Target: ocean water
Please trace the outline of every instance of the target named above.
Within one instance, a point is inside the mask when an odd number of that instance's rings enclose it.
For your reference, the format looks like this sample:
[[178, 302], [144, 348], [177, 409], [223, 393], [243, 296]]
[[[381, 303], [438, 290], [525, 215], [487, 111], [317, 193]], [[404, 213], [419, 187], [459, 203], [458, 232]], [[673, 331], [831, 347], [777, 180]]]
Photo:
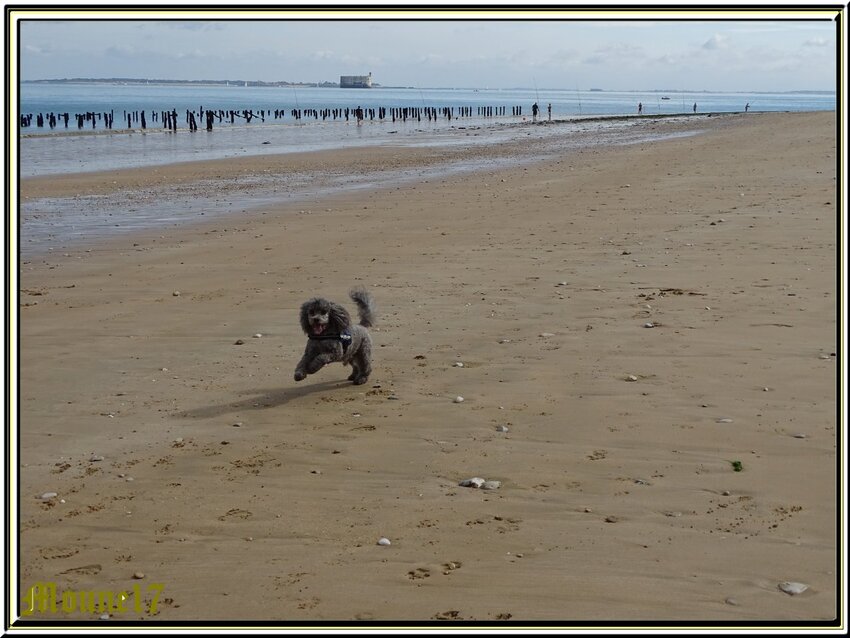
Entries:
[[[19, 90], [19, 114], [33, 114], [32, 125], [20, 128], [20, 175], [24, 177], [163, 164], [186, 161], [384, 144], [421, 145], [459, 144], [494, 144], [528, 134], [528, 129], [515, 126], [532, 120], [532, 103], [540, 104], [540, 118], [547, 120], [549, 103], [553, 120], [576, 119], [637, 114], [638, 102], [643, 105], [643, 115], [692, 114], [695, 102], [699, 113], [741, 112], [749, 102], [751, 112], [835, 110], [835, 93], [750, 93], [622, 92], [552, 89], [434, 89], [400, 88], [344, 89], [333, 88], [155, 85], [20, 83]], [[295, 120], [291, 110], [358, 109], [452, 109], [453, 117], [396, 119], [366, 119], [360, 127], [354, 119], [306, 116]], [[196, 114], [202, 109], [209, 110], [266, 112], [264, 120], [255, 117], [249, 124], [242, 119], [216, 121], [211, 133]], [[78, 130], [75, 113], [113, 113], [113, 129], [106, 129], [102, 120]], [[67, 129], [62, 119], [54, 129], [34, 125], [37, 114], [70, 113]], [[169, 133], [151, 115], [165, 111], [178, 112], [178, 132]], [[147, 128], [143, 132], [138, 121], [128, 130], [126, 113], [146, 112]], [[200, 130], [190, 134], [186, 120], [186, 111], [195, 111]], [[485, 116], [478, 114], [485, 106], [505, 115]], [[546, 135], [546, 130], [540, 126], [533, 134]], [[470, 116], [460, 116], [461, 109], [468, 109]], [[486, 135], [473, 133], [486, 129]]]

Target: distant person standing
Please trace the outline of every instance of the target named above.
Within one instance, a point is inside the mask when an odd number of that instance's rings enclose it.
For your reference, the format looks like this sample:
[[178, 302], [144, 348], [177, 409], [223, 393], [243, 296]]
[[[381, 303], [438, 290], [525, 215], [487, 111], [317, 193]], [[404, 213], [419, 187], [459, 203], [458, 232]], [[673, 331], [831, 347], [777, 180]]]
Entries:
[[552, 106], [550, 102], [548, 105], [548, 120], [551, 121], [552, 119]]
[[746, 102], [745, 108], [745, 112], [748, 112], [750, 106], [749, 101], [747, 104]]
[[695, 102], [693, 105], [693, 112], [696, 113], [697, 111], [697, 105]]
[[642, 113], [642, 104], [643, 103], [639, 102], [638, 107], [638, 114], [641, 115]]
[[539, 111], [539, 107], [537, 103], [535, 102], [532, 107], [533, 121], [537, 121], [537, 116]]

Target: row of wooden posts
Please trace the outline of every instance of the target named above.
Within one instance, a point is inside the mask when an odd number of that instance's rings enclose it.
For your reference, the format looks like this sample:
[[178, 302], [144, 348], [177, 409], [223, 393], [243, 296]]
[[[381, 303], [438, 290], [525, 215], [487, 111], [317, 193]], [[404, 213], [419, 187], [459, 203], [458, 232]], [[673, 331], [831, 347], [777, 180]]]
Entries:
[[[463, 106], [459, 107], [401, 107], [310, 109], [289, 109], [290, 116], [297, 121], [307, 118], [327, 120], [355, 119], [358, 124], [366, 120], [393, 121], [421, 120], [436, 121], [441, 118], [451, 121], [458, 118], [506, 116], [507, 106]], [[265, 122], [266, 118], [283, 119], [288, 111], [282, 109], [268, 110], [205, 110], [202, 105], [198, 112], [186, 110], [185, 123], [191, 131], [197, 131], [199, 121], [210, 131], [215, 123], [228, 122], [233, 125], [239, 119], [249, 123], [255, 118]], [[60, 113], [51, 113], [24, 114], [20, 116], [20, 128], [28, 128], [34, 125], [38, 128], [48, 127], [54, 129], [62, 124], [67, 130], [71, 117], [68, 112]], [[107, 112], [75, 113], [73, 117], [79, 130], [89, 126], [95, 130], [99, 125], [108, 129], [114, 128], [114, 109]], [[150, 111], [150, 121], [160, 128], [176, 131], [178, 127], [178, 113], [174, 109], [170, 111]], [[119, 122], [126, 122], [128, 128], [148, 129], [148, 121], [145, 110], [125, 112]], [[522, 106], [512, 106], [511, 116], [522, 116]]]

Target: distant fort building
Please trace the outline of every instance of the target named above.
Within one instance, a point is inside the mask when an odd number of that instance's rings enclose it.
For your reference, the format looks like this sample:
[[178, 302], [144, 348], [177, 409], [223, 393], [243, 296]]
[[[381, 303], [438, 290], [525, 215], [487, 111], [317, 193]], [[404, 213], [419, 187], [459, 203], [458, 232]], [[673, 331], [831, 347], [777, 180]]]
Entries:
[[340, 82], [339, 84], [340, 88], [372, 88], [372, 81], [371, 72], [365, 76], [340, 76]]

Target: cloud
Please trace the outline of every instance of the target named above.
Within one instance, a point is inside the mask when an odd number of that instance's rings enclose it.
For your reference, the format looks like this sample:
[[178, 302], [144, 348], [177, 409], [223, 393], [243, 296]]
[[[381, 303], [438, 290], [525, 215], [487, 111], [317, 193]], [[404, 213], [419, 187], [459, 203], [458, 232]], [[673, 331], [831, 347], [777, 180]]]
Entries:
[[39, 55], [47, 53], [47, 50], [41, 47], [34, 45], [26, 44], [23, 48], [25, 52]]
[[715, 34], [704, 43], [703, 42], [702, 48], [706, 50], [714, 50], [723, 49], [727, 47], [728, 36], [723, 35], [719, 34]]
[[804, 42], [802, 46], [809, 47], [825, 47], [829, 45], [829, 42], [824, 38], [820, 37], [816, 37], [811, 39]]
[[646, 55], [642, 47], [636, 45], [625, 43], [615, 43], [598, 49], [582, 61], [587, 64], [617, 64], [631, 62], [640, 59], [644, 59]]

